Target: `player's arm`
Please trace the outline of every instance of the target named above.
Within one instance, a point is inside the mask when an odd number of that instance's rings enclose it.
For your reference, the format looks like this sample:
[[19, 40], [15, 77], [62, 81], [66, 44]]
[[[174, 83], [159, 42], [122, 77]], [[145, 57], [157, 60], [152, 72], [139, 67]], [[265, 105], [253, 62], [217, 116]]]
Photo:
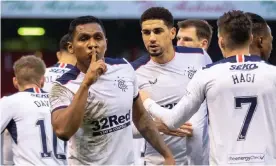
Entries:
[[152, 119], [147, 112], [144, 107], [138, 92], [138, 85], [136, 76], [133, 70], [134, 82], [134, 92], [133, 96], [134, 98], [132, 110], [133, 110], [133, 122], [139, 132], [145, 139], [148, 142], [165, 158], [165, 165], [169, 164], [170, 165], [174, 165], [175, 163], [173, 156], [171, 152], [160, 135]]
[[140, 97], [138, 95], [138, 98], [134, 101], [133, 106], [133, 121], [136, 127], [139, 132], [145, 139], [148, 142], [166, 159], [164, 160], [173, 160], [173, 156], [171, 152], [167, 146], [166, 145], [163, 139], [160, 135], [152, 119], [149, 115], [147, 111], [145, 109], [143, 105]]
[[[52, 88], [50, 95], [50, 100], [52, 111], [52, 125], [55, 132], [58, 137], [63, 140], [69, 140], [71, 136], [75, 134], [75, 133], [79, 128], [83, 120], [84, 115], [85, 111], [85, 107], [87, 102], [89, 87], [96, 81], [98, 77], [106, 71], [106, 66], [104, 61], [100, 60], [96, 61], [96, 53], [92, 57], [91, 63], [88, 69], [84, 79], [79, 88], [75, 94], [72, 100], [63, 96], [64, 95], [61, 89], [56, 85]], [[58, 106], [62, 102], [68, 103], [67, 104]]]
[[187, 87], [186, 92], [185, 94], [177, 105], [172, 109], [167, 109], [162, 107], [149, 98], [146, 94], [142, 92], [140, 93], [142, 98], [143, 99], [145, 108], [154, 116], [162, 120], [170, 129], [174, 129], [177, 128], [183, 124], [187, 121], [197, 112], [205, 98], [205, 85], [201, 79], [204, 78], [202, 72], [203, 71], [198, 71], [194, 76], [192, 80], [189, 83]]
[[4, 98], [0, 99], [0, 103], [1, 119], [0, 123], [1, 129], [1, 133], [3, 133], [9, 123], [13, 118], [15, 114], [14, 112], [17, 111], [14, 107], [17, 105], [10, 103], [10, 99], [9, 101], [8, 97], [2, 97]]

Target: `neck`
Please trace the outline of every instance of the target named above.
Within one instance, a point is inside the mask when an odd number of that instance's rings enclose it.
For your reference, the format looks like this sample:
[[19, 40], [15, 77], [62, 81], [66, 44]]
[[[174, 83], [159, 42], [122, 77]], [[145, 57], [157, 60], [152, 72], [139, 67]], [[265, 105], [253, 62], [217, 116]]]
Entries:
[[41, 87], [35, 84], [29, 84], [21, 86], [17, 87], [20, 88], [17, 90], [22, 91], [23, 91], [27, 89], [34, 88], [41, 88]]
[[76, 64], [77, 61], [75, 57], [63, 57], [57, 62], [60, 63], [64, 63], [73, 65], [77, 65]]
[[77, 62], [76, 65], [76, 66], [82, 73], [86, 73], [88, 69], [89, 68], [84, 65]]
[[164, 64], [167, 63], [173, 59], [174, 57], [175, 52], [174, 49], [173, 44], [168, 50], [163, 52], [163, 54], [157, 57], [151, 56], [151, 59], [155, 62], [160, 64]]
[[249, 51], [251, 55], [256, 55], [261, 56], [261, 51], [259, 49], [255, 49], [258, 47], [253, 46], [251, 48], [250, 46], [250, 51]]
[[245, 47], [247, 48], [243, 48], [232, 50], [230, 50], [224, 51], [224, 56], [225, 58], [233, 56], [242, 54], [243, 55], [250, 55], [249, 48], [250, 47]]

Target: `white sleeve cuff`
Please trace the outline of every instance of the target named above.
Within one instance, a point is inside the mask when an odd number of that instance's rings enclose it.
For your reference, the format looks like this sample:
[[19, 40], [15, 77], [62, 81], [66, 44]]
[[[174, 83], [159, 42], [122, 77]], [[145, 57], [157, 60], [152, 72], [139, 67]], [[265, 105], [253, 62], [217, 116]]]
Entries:
[[144, 106], [146, 110], [150, 112], [150, 108], [151, 108], [154, 103], [155, 105], [155, 101], [151, 100], [153, 99], [147, 98], [143, 103]]

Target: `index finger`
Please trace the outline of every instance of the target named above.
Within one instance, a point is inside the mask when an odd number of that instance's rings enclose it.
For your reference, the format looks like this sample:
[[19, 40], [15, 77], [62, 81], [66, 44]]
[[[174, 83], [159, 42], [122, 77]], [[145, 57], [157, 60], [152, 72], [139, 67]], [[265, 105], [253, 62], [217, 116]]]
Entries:
[[97, 54], [95, 50], [94, 51], [93, 49], [92, 54], [91, 62], [96, 62], [97, 60]]

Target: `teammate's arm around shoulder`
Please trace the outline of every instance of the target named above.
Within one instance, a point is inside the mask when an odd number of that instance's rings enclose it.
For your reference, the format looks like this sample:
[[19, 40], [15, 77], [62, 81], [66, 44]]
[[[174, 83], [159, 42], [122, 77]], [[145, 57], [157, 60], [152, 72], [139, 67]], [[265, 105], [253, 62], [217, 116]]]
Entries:
[[140, 91], [141, 97], [142, 98], [144, 107], [154, 116], [158, 118], [163, 122], [171, 129], [175, 129], [179, 127], [185, 123], [187, 121], [197, 112], [205, 98], [205, 87], [206, 85], [202, 79], [204, 79], [205, 75], [202, 70], [197, 72], [187, 86], [185, 94], [174, 108], [170, 110], [162, 107], [149, 98], [149, 97], [146, 92]]
[[144, 107], [141, 99], [138, 93], [138, 86], [136, 86], [135, 98], [133, 104], [133, 122], [140, 133], [147, 141], [148, 142], [162, 155], [165, 159], [164, 165], [174, 165], [175, 161], [172, 153], [168, 147], [166, 145], [163, 139], [160, 135], [157, 128], [154, 123], [152, 119]]
[[50, 94], [50, 99], [52, 114], [52, 125], [55, 132], [58, 137], [63, 140], [69, 140], [71, 136], [75, 134], [75, 133], [79, 128], [82, 122], [85, 110], [88, 94], [89, 88], [98, 78], [102, 74], [106, 71], [106, 66], [103, 60], [96, 61], [96, 53], [92, 58], [91, 62], [83, 81], [80, 86], [78, 90], [74, 95], [72, 100], [67, 99], [68, 105], [60, 105], [60, 102], [65, 102], [66, 104], [66, 100], [64, 97], [64, 93], [60, 90], [61, 88], [57, 85], [53, 86], [52, 90]]

